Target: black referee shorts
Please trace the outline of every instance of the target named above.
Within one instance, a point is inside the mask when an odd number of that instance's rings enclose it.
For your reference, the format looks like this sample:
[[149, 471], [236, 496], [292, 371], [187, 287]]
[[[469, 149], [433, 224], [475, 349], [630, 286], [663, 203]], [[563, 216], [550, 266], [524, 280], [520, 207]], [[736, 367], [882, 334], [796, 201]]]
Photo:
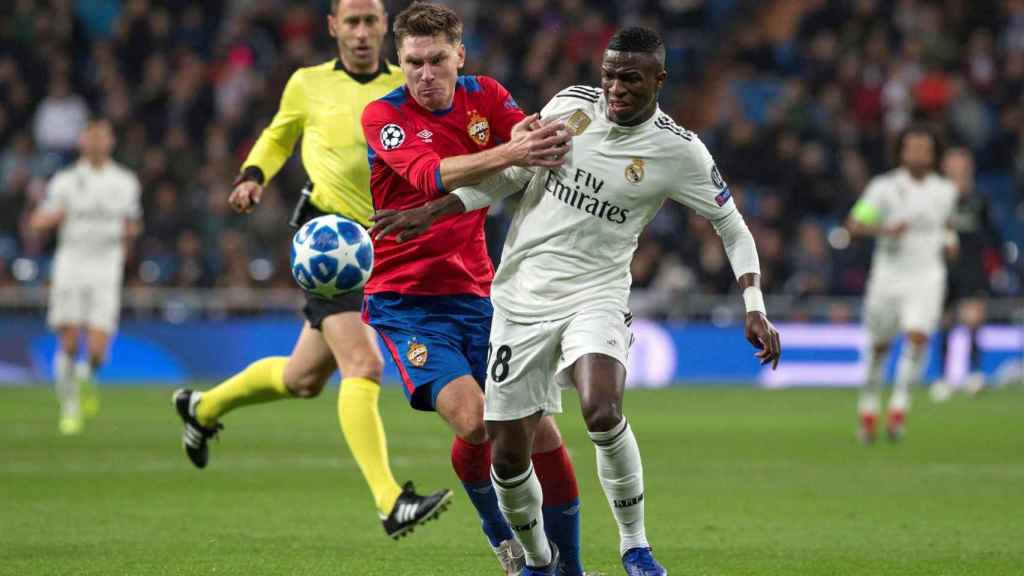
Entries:
[[[364, 297], [363, 290], [358, 290], [339, 295], [332, 299], [326, 299], [314, 296], [303, 290], [306, 302], [302, 310], [305, 317], [313, 329], [320, 330], [324, 319], [332, 315], [350, 312], [361, 312]], [[296, 207], [294, 213], [299, 216], [294, 219], [300, 227], [310, 220], [326, 214], [318, 209], [304, 196], [300, 196], [299, 203]]]
[[332, 315], [349, 312], [361, 312], [364, 295], [362, 289], [339, 295], [333, 299], [328, 300], [314, 296], [304, 291], [306, 303], [303, 309], [303, 314], [313, 329], [320, 330], [324, 319]]

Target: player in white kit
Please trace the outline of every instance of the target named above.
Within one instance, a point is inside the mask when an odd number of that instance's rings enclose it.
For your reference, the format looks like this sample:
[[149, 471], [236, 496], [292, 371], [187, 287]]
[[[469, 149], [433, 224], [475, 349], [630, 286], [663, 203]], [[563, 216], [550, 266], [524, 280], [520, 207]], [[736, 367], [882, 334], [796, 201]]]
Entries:
[[904, 435], [906, 415], [910, 407], [910, 386], [923, 376], [929, 340], [940, 320], [946, 283], [946, 252], [956, 249], [957, 236], [948, 225], [958, 196], [954, 184], [934, 171], [940, 150], [938, 139], [928, 127], [914, 125], [905, 130], [897, 140], [899, 168], [873, 178], [850, 213], [847, 226], [853, 236], [874, 237], [876, 241], [864, 302], [864, 322], [868, 337], [866, 356], [867, 371], [858, 402], [859, 436], [866, 443], [874, 442], [881, 403], [880, 390], [891, 343], [900, 333], [905, 336], [888, 410], [887, 435], [894, 442]]
[[637, 442], [622, 412], [628, 351], [633, 340], [627, 303], [631, 281], [629, 268], [639, 235], [667, 198], [686, 205], [711, 221], [723, 242], [747, 304], [746, 333], [762, 362], [777, 365], [781, 350], [778, 334], [767, 319], [759, 286], [759, 265], [754, 241], [707, 149], [695, 134], [683, 129], [657, 107], [657, 95], [666, 76], [662, 41], [654, 31], [636, 27], [617, 32], [604, 55], [601, 88], [574, 86], [560, 92], [542, 109], [542, 118], [563, 121], [574, 136], [564, 166], [554, 170], [511, 169], [472, 188], [462, 188], [426, 206], [403, 212], [378, 213], [374, 235], [397, 234], [399, 240], [419, 233], [429, 221], [452, 212], [479, 209], [527, 185], [509, 231], [491, 294], [495, 310], [491, 331], [484, 415], [492, 442], [492, 476], [501, 507], [527, 554], [523, 575], [554, 574], [557, 552], [544, 536], [541, 487], [530, 464], [530, 446], [541, 415], [561, 412], [561, 387], [578, 389], [585, 424], [596, 447], [599, 477], [620, 531], [620, 552], [626, 572], [632, 576], [658, 576], [668, 573], [653, 557], [645, 532], [643, 471]]
[[[107, 120], [94, 120], [87, 125], [80, 137], [80, 158], [75, 164], [57, 173], [50, 181], [45, 199], [31, 217], [31, 228], [40, 234], [59, 227], [58, 244], [52, 267], [48, 324], [58, 335], [58, 349], [54, 362], [56, 390], [61, 409], [59, 429], [63, 434], [78, 434], [82, 429], [82, 416], [94, 416], [99, 407], [93, 376], [106, 359], [109, 341], [118, 324], [125, 246], [140, 230], [140, 183], [132, 172], [110, 159], [115, 137]], [[79, 351], [79, 341], [84, 333], [87, 346], [86, 358], [76, 362]]]

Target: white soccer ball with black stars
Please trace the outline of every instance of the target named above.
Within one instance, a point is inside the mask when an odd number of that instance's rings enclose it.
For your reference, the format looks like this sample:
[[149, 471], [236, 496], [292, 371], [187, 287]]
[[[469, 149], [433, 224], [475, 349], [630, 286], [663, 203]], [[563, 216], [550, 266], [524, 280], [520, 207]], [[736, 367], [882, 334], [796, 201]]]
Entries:
[[356, 222], [340, 216], [331, 214], [317, 217], [304, 224], [295, 234], [292, 241], [291, 262], [292, 275], [298, 284], [310, 294], [326, 300], [361, 288], [370, 277], [373, 261], [373, 246], [369, 235], [365, 229]]

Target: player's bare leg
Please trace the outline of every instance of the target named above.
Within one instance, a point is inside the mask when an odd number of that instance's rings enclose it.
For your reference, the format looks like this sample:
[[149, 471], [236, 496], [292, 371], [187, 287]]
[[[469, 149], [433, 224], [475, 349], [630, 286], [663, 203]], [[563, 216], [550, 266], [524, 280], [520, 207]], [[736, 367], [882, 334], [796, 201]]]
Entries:
[[858, 415], [859, 421], [858, 436], [863, 443], [870, 444], [875, 441], [877, 434], [877, 423], [881, 405], [881, 388], [884, 377], [885, 362], [888, 356], [890, 348], [890, 342], [886, 341], [869, 344], [866, 350], [866, 376], [860, 390], [858, 402]]
[[643, 471], [639, 448], [635, 437], [622, 412], [626, 374], [626, 369], [617, 359], [601, 354], [586, 354], [576, 361], [571, 369], [574, 383], [579, 393], [583, 415], [589, 435], [596, 447], [598, 475], [619, 529], [620, 539], [620, 552], [627, 574], [641, 576], [656, 576], [668, 573], [654, 558], [645, 532]]
[[542, 487], [531, 460], [531, 451], [542, 414], [538, 413], [519, 420], [486, 422], [487, 429], [492, 438], [492, 478], [502, 513], [508, 520], [525, 553], [524, 575], [541, 574], [556, 574], [559, 562], [558, 549], [547, 539], [542, 508], [544, 496]]
[[284, 366], [282, 374], [282, 383], [289, 396], [304, 398], [310, 398], [318, 396], [325, 386], [329, 378], [338, 369], [335, 356], [322, 334], [305, 322], [295, 345]]
[[66, 435], [72, 435], [80, 433], [82, 429], [82, 422], [79, 387], [74, 375], [74, 362], [79, 350], [79, 330], [77, 326], [65, 325], [56, 328], [58, 347], [54, 360], [55, 389], [60, 409], [59, 431]]
[[929, 341], [929, 334], [917, 331], [909, 331], [906, 336], [897, 367], [897, 372], [892, 395], [890, 399], [888, 409], [887, 430], [890, 440], [896, 441], [902, 438], [905, 430], [905, 419], [910, 407], [910, 389], [913, 383], [918, 381], [922, 376], [927, 355], [927, 349]]
[[110, 333], [105, 330], [96, 328], [89, 328], [86, 333], [87, 357], [76, 364], [75, 369], [75, 377], [79, 386], [81, 398], [81, 404], [83, 415], [87, 417], [94, 417], [99, 413], [100, 402], [96, 379], [96, 375], [101, 367], [105, 364], [109, 353]]

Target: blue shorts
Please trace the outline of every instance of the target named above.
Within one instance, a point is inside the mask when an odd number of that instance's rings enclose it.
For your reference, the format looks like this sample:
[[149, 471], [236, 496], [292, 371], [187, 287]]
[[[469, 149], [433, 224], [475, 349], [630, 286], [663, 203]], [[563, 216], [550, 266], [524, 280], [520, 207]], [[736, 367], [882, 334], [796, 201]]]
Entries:
[[448, 383], [462, 376], [471, 375], [483, 389], [485, 381], [488, 343], [493, 310], [489, 298], [466, 295], [446, 296], [415, 296], [392, 293], [380, 293], [367, 296], [363, 306], [363, 320], [377, 331], [398, 368], [406, 395], [413, 409], [428, 411], [435, 410], [437, 396]]

